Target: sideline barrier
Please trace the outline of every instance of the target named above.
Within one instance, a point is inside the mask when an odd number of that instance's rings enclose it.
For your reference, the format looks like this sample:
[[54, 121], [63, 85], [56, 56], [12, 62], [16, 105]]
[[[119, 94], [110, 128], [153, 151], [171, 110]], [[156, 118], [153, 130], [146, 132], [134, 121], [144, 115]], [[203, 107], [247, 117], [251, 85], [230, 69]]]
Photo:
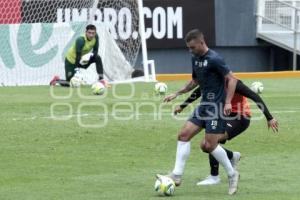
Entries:
[[[300, 71], [279, 71], [277, 72], [250, 72], [246, 73], [244, 72], [238, 73], [234, 73], [235, 76], [242, 79], [249, 78], [300, 78]], [[157, 74], [156, 77], [158, 81], [162, 81], [179, 80], [190, 80], [191, 78], [191, 74]]]

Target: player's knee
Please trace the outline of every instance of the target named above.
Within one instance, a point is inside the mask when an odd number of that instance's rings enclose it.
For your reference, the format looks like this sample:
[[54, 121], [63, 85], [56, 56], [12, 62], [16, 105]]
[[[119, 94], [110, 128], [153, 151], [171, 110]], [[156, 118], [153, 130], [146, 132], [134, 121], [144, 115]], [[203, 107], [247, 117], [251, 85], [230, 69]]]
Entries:
[[206, 142], [204, 142], [200, 144], [200, 148], [201, 148], [203, 152], [209, 153], [213, 151], [214, 149], [214, 145], [210, 144], [212, 143]]
[[200, 148], [201, 148], [203, 152], [208, 153], [206, 150], [205, 143], [203, 140], [200, 144]]
[[190, 141], [191, 137], [192, 134], [187, 130], [183, 129], [183, 131], [182, 129], [178, 135], [178, 140], [181, 141], [185, 141], [183, 142], [187, 141]]

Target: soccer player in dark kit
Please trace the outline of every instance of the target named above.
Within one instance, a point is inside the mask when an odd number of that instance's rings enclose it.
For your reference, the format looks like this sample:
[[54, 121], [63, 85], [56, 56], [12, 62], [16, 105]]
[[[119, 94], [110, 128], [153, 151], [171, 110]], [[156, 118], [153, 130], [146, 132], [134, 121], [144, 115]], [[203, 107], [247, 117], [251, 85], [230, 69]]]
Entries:
[[237, 81], [221, 57], [214, 51], [209, 49], [206, 44], [203, 33], [196, 29], [187, 33], [185, 40], [187, 46], [193, 55], [192, 60], [192, 79], [183, 88], [176, 92], [165, 97], [164, 101], [168, 102], [174, 99], [179, 95], [190, 91], [198, 85], [200, 85], [202, 96], [200, 104], [194, 111], [192, 115], [184, 125], [178, 135], [177, 149], [176, 156], [175, 166], [173, 170], [168, 176], [173, 179], [176, 185], [180, 185], [186, 161], [190, 153], [190, 140], [203, 129], [205, 129], [205, 136], [201, 143], [201, 149], [205, 152], [211, 154], [224, 168], [228, 176], [229, 184], [228, 194], [232, 195], [237, 192], [239, 176], [239, 172], [233, 168], [231, 163], [227, 156], [226, 152], [219, 143], [220, 139], [225, 136], [226, 121], [224, 118], [230, 114], [232, 108], [231, 101], [234, 95]]
[[[262, 111], [267, 121], [267, 126], [273, 130], [273, 132], [278, 132], [278, 123], [276, 119], [272, 116], [269, 110], [264, 102], [259, 95], [254, 92], [240, 80], [238, 80], [234, 96], [232, 100], [232, 107], [231, 118], [226, 121], [226, 130], [224, 138], [219, 142], [224, 145], [228, 139], [229, 141], [245, 131], [249, 127], [250, 123], [251, 113], [249, 104], [247, 98], [253, 100]], [[214, 185], [220, 183], [219, 170], [219, 164], [217, 160], [209, 153], [210, 175], [203, 180], [198, 182], [197, 185]], [[175, 108], [174, 113], [176, 115], [181, 112], [187, 105], [191, 103], [197, 99], [201, 96], [201, 91], [199, 86], [192, 93], [183, 103]], [[239, 152], [233, 152], [229, 150], [224, 148], [231, 162], [232, 166], [236, 169], [241, 156]]]

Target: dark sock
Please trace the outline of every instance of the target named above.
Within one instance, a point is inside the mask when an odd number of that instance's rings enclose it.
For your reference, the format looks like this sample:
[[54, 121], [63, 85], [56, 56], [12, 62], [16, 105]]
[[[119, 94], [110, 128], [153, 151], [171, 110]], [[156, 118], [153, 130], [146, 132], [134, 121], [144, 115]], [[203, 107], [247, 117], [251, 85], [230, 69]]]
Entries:
[[233, 152], [223, 147], [224, 150], [226, 151], [227, 155], [228, 158], [231, 159], [233, 158]]
[[209, 161], [211, 169], [211, 175], [214, 176], [218, 176], [219, 170], [219, 163], [210, 153], [209, 156]]

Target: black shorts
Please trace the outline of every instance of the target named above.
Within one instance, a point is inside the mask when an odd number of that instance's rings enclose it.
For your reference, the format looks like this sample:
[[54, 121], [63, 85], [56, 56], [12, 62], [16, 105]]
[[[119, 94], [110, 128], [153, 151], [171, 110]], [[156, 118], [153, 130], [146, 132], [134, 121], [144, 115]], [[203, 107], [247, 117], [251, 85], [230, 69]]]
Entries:
[[228, 135], [228, 140], [230, 140], [243, 132], [249, 127], [250, 123], [250, 117], [247, 117], [232, 113], [230, 116], [231, 118], [226, 121], [226, 131]]
[[206, 132], [206, 133], [219, 134], [223, 134], [225, 133], [226, 123], [225, 119], [221, 118], [218, 112], [219, 112], [218, 108], [206, 106], [198, 106], [194, 111], [192, 115], [188, 120], [189, 121], [196, 125], [200, 127], [205, 128]]

